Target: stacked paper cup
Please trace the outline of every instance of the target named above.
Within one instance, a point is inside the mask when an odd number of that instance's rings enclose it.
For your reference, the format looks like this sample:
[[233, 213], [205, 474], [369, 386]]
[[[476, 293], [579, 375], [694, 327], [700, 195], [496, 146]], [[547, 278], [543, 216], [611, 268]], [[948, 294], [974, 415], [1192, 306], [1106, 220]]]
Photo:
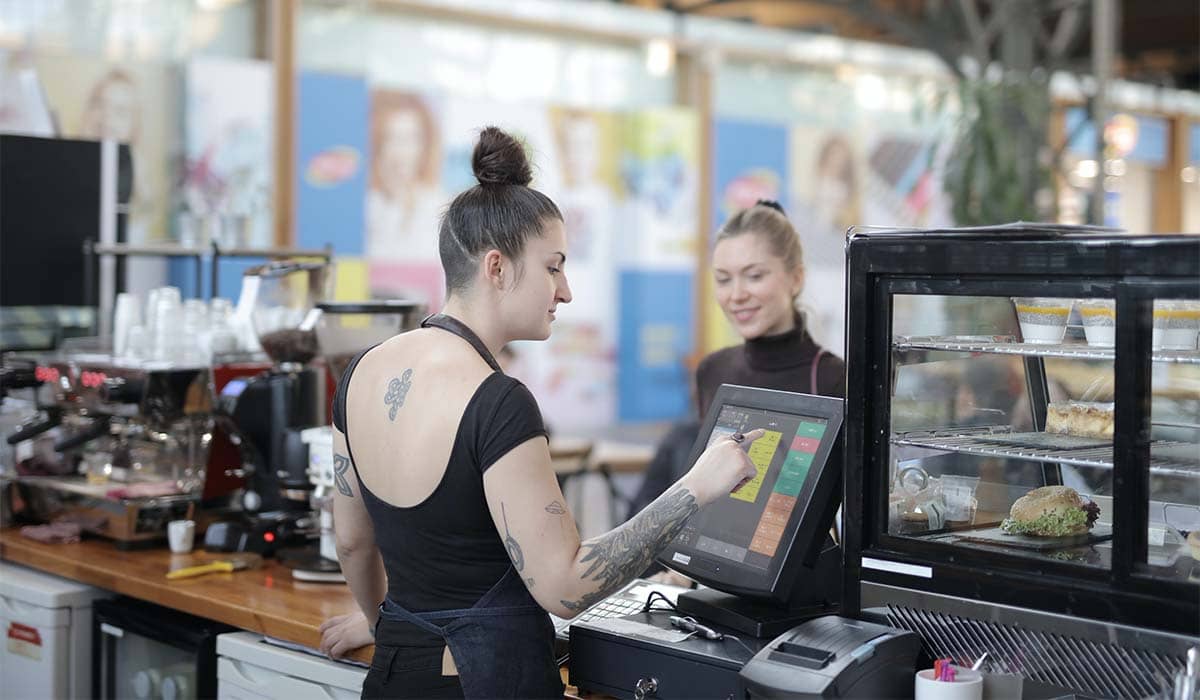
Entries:
[[122, 293], [117, 296], [114, 310], [113, 321], [113, 355], [117, 357], [125, 357], [127, 353], [130, 330], [141, 325], [141, 311], [137, 297], [131, 293]]
[[176, 361], [183, 348], [184, 342], [182, 335], [181, 301], [179, 288], [165, 287], [158, 290], [159, 294], [151, 297], [154, 301], [151, 335], [151, 359], [158, 361]]

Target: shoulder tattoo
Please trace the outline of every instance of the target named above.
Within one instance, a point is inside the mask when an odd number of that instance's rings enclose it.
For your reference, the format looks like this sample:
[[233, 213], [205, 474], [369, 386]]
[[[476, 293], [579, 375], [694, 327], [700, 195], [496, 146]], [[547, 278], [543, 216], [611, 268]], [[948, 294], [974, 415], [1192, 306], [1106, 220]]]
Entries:
[[333, 457], [334, 463], [334, 473], [335, 485], [339, 493], [347, 497], [353, 497], [353, 492], [346, 477], [346, 473], [350, 466], [350, 461], [348, 457], [335, 453]]
[[387, 391], [384, 398], [385, 404], [389, 405], [389, 420], [394, 421], [398, 411], [404, 404], [406, 396], [412, 385], [412, 380], [413, 370], [410, 368], [405, 370], [401, 377], [391, 379], [388, 385]]

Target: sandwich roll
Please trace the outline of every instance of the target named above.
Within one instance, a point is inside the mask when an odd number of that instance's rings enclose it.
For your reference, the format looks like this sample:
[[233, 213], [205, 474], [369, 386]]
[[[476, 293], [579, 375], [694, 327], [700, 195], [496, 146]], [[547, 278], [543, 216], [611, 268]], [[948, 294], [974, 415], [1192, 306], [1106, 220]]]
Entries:
[[1094, 502], [1083, 498], [1073, 489], [1063, 486], [1049, 486], [1035, 489], [1019, 499], [1012, 505], [1009, 518], [1003, 521], [1001, 528], [1009, 534], [1042, 537], [1061, 537], [1085, 534], [1094, 526], [1099, 514], [1099, 509]]

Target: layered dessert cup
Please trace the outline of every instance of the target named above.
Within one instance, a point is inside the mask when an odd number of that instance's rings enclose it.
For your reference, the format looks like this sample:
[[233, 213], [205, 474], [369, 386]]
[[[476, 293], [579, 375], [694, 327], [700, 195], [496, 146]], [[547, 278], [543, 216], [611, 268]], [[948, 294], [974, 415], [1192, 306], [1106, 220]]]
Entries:
[[1073, 304], [1073, 299], [1047, 298], [1013, 298], [1023, 342], [1037, 344], [1060, 344], [1064, 338], [1068, 320]]
[[1197, 338], [1200, 331], [1200, 302], [1181, 300], [1164, 300], [1155, 302], [1154, 307], [1153, 336], [1152, 342], [1154, 349], [1185, 350], [1193, 350], [1197, 348]]
[[1091, 346], [1110, 348], [1115, 346], [1115, 302], [1111, 299], [1079, 299], [1078, 305], [1087, 343]]

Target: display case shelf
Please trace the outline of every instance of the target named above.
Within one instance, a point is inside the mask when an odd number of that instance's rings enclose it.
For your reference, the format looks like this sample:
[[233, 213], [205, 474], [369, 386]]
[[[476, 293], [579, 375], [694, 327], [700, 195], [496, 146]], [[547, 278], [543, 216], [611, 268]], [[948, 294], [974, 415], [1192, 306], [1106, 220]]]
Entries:
[[[1015, 355], [1031, 357], [1054, 357], [1087, 360], [1114, 360], [1114, 350], [1080, 343], [1050, 344], [1034, 344], [1003, 340], [992, 340], [975, 337], [935, 336], [901, 336], [893, 340], [893, 349], [898, 352], [920, 350]], [[1200, 350], [1157, 350], [1152, 353], [1152, 361], [1159, 362], [1190, 364], [1200, 364]]]
[[[1014, 433], [1002, 427], [986, 427], [981, 428], [916, 431], [894, 434], [891, 439], [892, 444], [917, 447], [983, 456], [1022, 459], [1055, 464], [1109, 469], [1113, 469], [1113, 452], [1111, 443], [1087, 438], [1036, 432], [1030, 433]], [[1151, 442], [1150, 469], [1155, 474], [1174, 476], [1200, 477], [1200, 445], [1162, 440]]]

